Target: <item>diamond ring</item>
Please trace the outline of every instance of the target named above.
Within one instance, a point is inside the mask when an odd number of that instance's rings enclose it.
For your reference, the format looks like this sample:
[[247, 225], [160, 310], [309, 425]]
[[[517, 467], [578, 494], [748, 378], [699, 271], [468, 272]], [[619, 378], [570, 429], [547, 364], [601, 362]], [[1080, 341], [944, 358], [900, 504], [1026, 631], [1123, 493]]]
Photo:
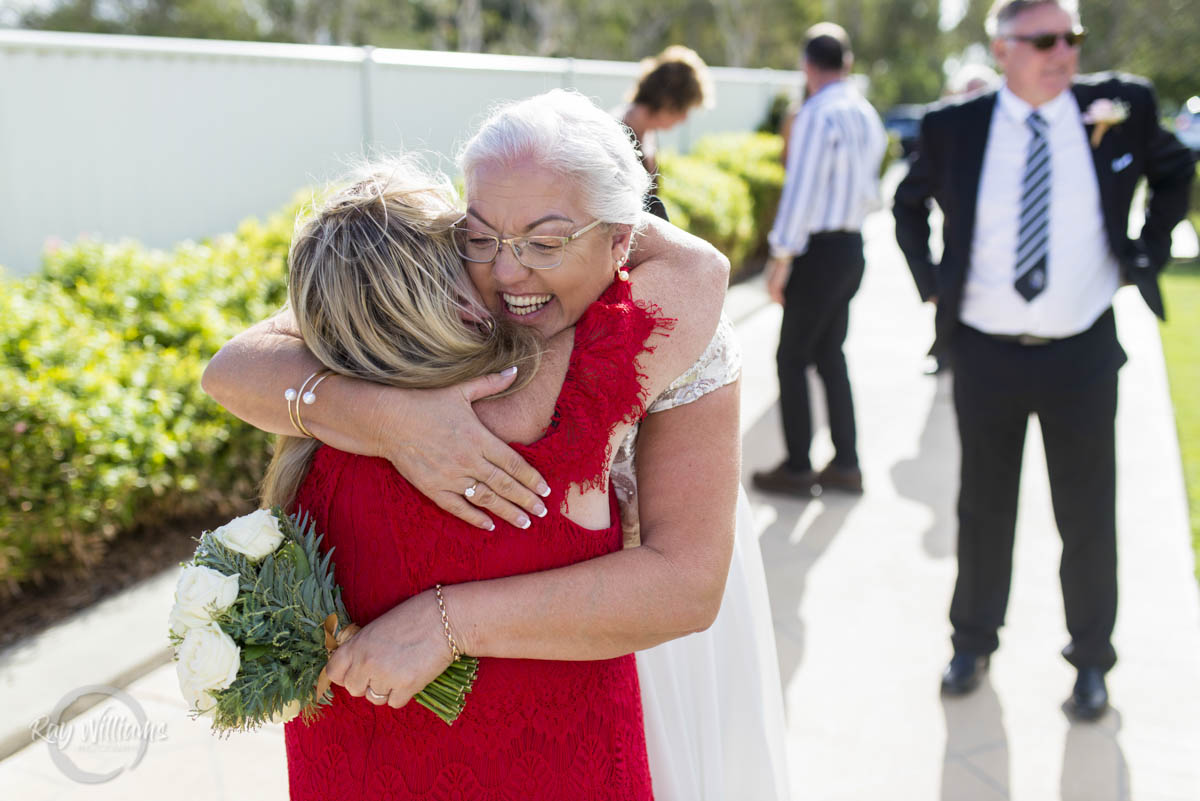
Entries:
[[463, 493], [466, 498], [473, 498], [476, 493], [476, 489], [478, 485], [478, 482], [475, 482], [469, 487]]
[[374, 700], [385, 701], [388, 695], [378, 693], [368, 686], [366, 693], [368, 697]]

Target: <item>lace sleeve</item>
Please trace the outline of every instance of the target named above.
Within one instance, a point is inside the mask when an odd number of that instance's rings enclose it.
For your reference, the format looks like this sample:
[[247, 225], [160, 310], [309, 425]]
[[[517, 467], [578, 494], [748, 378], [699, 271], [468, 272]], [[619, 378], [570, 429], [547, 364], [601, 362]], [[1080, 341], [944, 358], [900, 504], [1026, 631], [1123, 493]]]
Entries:
[[[740, 375], [742, 358], [740, 346], [732, 325], [723, 313], [712, 340], [698, 360], [655, 399], [648, 409], [649, 413], [665, 411], [697, 400], [707, 394], [736, 380]], [[640, 543], [635, 452], [639, 426], [635, 426], [623, 440], [615, 455], [611, 471], [611, 482], [619, 502], [625, 547], [633, 547]]]
[[741, 371], [742, 357], [740, 346], [731, 323], [726, 315], [722, 314], [714, 336], [704, 352], [692, 367], [676, 378], [666, 390], [657, 397], [648, 409], [649, 413], [665, 411], [697, 400], [705, 395], [738, 379]]

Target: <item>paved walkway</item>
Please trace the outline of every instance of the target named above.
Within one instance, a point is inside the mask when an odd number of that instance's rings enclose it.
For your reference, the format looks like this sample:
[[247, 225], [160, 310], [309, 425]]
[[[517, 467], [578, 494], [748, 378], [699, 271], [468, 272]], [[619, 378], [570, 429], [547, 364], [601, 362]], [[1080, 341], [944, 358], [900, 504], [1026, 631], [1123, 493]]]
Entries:
[[[1123, 369], [1119, 426], [1121, 607], [1115, 639], [1122, 660], [1109, 677], [1114, 710], [1096, 724], [1072, 724], [1060, 710], [1073, 682], [1072, 670], [1057, 654], [1066, 641], [1057, 577], [1058, 551], [1036, 425], [1028, 442], [1009, 621], [988, 682], [966, 699], [941, 700], [937, 675], [950, 655], [946, 611], [954, 575], [954, 501], [958, 455], [948, 381], [920, 374], [932, 327], [931, 309], [919, 304], [891, 235], [889, 215], [876, 215], [867, 227], [868, 271], [853, 309], [849, 356], [856, 394], [867, 494], [857, 501], [831, 495], [804, 504], [753, 495], [770, 588], [788, 707], [790, 762], [795, 799], [873, 801], [1069, 801], [1198, 801], [1200, 795], [1200, 608], [1188, 542], [1184, 488], [1155, 322], [1129, 289], [1118, 297], [1118, 324], [1131, 362]], [[87, 785], [70, 778], [51, 761], [46, 743], [33, 743], [0, 763], [3, 797], [34, 801], [57, 799], [286, 799], [286, 779], [281, 726], [221, 741], [185, 717], [171, 667], [163, 665], [125, 686], [152, 724], [165, 726], [166, 739], [150, 743], [141, 762], [109, 782]], [[773, 356], [780, 314], [753, 284], [738, 288], [729, 303], [746, 349], [743, 414], [745, 472], [774, 464], [781, 455]], [[81, 641], [135, 615], [129, 610], [58, 631], [58, 637], [0, 657], [6, 711], [40, 692], [54, 701], [78, 685], [116, 675], [98, 650], [95, 666], [76, 656]], [[87, 746], [85, 725], [129, 713], [118, 701], [106, 701], [74, 720], [73, 763], [96, 773], [131, 763], [133, 756]], [[170, 603], [170, 582], [143, 586], [136, 604], [147, 617], [164, 620]], [[815, 461], [832, 452], [823, 432]]]
[[[790, 762], [795, 799], [855, 799], [1077, 801], [1196, 801], [1200, 796], [1200, 609], [1192, 567], [1183, 479], [1156, 323], [1132, 289], [1121, 290], [1117, 302], [1119, 334], [1131, 360], [1122, 372], [1118, 428], [1120, 607], [1115, 642], [1121, 660], [1108, 679], [1114, 710], [1096, 724], [1072, 724], [1060, 709], [1073, 684], [1073, 670], [1057, 653], [1067, 641], [1057, 574], [1061, 546], [1053, 522], [1040, 438], [1034, 424], [1027, 443], [1009, 616], [988, 682], [968, 698], [942, 701], [937, 678], [950, 653], [947, 610], [954, 579], [954, 507], [958, 455], [949, 380], [924, 377], [919, 370], [932, 331], [932, 308], [919, 305], [886, 216], [875, 216], [868, 226], [868, 274], [853, 307], [848, 353], [856, 395], [866, 493], [858, 502], [830, 495], [803, 505], [755, 495], [788, 705]], [[746, 475], [782, 457], [771, 360], [778, 312], [770, 309], [742, 326], [744, 343], [756, 343], [750, 357], [744, 425]], [[833, 453], [826, 438], [815, 461]]]

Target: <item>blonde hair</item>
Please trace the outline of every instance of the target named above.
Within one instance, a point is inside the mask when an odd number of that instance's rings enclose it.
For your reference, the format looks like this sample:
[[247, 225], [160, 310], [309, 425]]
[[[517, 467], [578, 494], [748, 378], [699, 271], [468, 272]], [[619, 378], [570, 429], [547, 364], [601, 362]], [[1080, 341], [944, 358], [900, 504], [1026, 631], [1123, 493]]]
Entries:
[[[452, 184], [442, 176], [428, 172], [411, 157], [371, 163], [359, 169], [349, 184], [327, 196], [308, 217], [299, 220], [289, 255], [288, 302], [305, 343], [324, 367], [340, 375], [406, 388], [440, 388], [518, 364], [523, 368], [510, 392], [527, 384], [539, 366], [545, 343], [533, 328], [494, 319], [476, 294], [448, 231], [461, 214]], [[293, 501], [320, 443], [307, 438], [280, 436], [262, 486], [262, 506], [288, 506]]]

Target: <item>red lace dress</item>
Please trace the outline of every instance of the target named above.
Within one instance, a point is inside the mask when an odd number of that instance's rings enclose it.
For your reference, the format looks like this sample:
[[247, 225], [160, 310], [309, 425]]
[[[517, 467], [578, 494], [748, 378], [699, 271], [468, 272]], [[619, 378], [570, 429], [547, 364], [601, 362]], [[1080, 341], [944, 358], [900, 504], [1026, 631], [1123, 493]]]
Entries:
[[[334, 701], [310, 725], [297, 718], [284, 726], [291, 799], [302, 801], [533, 799], [652, 799], [643, 721], [634, 655], [601, 661], [550, 661], [484, 658], [462, 716], [450, 727], [414, 701], [398, 710], [349, 695], [341, 685], [332, 685]], [[324, 446], [318, 451], [295, 504], [313, 514], [325, 548], [335, 548], [336, 575], [350, 619], [363, 626], [406, 599], [434, 586], [540, 571], [582, 561], [621, 549], [622, 535], [615, 495], [610, 490], [611, 526], [593, 531], [570, 522], [556, 504], [527, 531], [499, 522], [493, 532], [482, 531], [443, 512], [404, 480], [385, 459], [361, 457]], [[644, 401], [635, 362], [653, 332], [670, 324], [632, 301], [628, 283], [616, 282], [577, 322], [574, 347], [549, 429], [537, 443], [513, 446], [546, 477], [560, 499], [568, 484], [606, 487], [610, 434], [617, 422], [640, 419]]]

